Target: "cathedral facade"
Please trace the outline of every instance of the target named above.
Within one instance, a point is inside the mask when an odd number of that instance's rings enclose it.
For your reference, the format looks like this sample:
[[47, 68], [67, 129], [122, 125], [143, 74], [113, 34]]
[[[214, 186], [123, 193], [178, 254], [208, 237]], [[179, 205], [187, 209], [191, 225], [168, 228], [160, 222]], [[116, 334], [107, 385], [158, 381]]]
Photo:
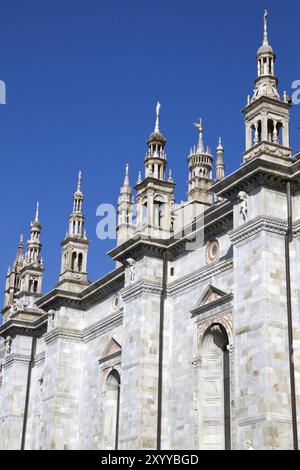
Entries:
[[42, 294], [43, 263], [41, 256], [41, 226], [38, 206], [25, 254], [23, 236], [19, 243], [16, 259], [7, 274], [1, 334], [0, 405], [0, 445], [2, 449], [113, 449], [124, 450], [147, 449], [294, 449], [298, 447], [300, 403], [300, 212], [300, 154], [293, 154], [289, 134], [289, 116], [291, 101], [286, 92], [279, 94], [275, 66], [276, 56], [268, 40], [267, 17], [265, 13], [263, 42], [257, 53], [257, 76], [254, 94], [249, 97], [244, 111], [246, 134], [245, 150], [239, 169], [225, 177], [224, 152], [221, 138], [217, 146], [215, 158], [204, 142], [202, 121], [197, 125], [198, 141], [187, 157], [189, 176], [187, 201], [175, 204], [173, 175], [167, 172], [166, 140], [160, 129], [160, 105], [157, 103], [155, 128], [148, 140], [144, 175], [140, 174], [134, 192], [130, 184], [128, 165], [118, 201], [117, 245], [108, 255], [117, 263], [114, 270], [95, 282], [89, 282], [87, 274], [89, 242], [84, 229], [84, 200], [80, 173], [66, 236], [62, 243], [61, 267], [59, 281], [50, 292]]

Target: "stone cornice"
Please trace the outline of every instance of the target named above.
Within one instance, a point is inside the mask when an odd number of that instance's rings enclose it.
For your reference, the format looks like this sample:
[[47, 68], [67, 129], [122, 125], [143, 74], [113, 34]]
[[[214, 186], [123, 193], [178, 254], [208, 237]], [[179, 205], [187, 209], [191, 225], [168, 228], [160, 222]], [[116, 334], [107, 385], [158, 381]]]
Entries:
[[300, 236], [300, 220], [297, 220], [293, 225], [293, 235], [295, 238], [299, 238]]
[[213, 263], [204, 267], [190, 275], [185, 276], [179, 280], [174, 282], [168, 286], [167, 290], [168, 296], [175, 296], [182, 293], [183, 291], [191, 289], [196, 285], [212, 277], [222, 273], [233, 269], [233, 258], [214, 263]]
[[243, 225], [229, 232], [230, 239], [232, 243], [236, 245], [259, 233], [263, 231], [276, 234], [283, 236], [286, 234], [288, 226], [287, 221], [280, 219], [272, 218], [265, 216], [261, 216], [249, 221]]
[[288, 326], [286, 321], [277, 321], [269, 319], [263, 319], [265, 320], [258, 321], [235, 330], [235, 335], [241, 335], [246, 334], [252, 331], [254, 331], [261, 328], [268, 327], [276, 328], [284, 330], [287, 329], [287, 325]]
[[122, 351], [120, 350], [121, 351], [116, 351], [116, 352], [106, 357], [98, 359], [98, 363], [102, 366], [102, 368], [108, 367], [116, 363], [116, 359], [121, 360]]
[[30, 355], [20, 354], [12, 353], [5, 358], [2, 364], [4, 369], [5, 370], [11, 367], [15, 364], [18, 364], [28, 366], [30, 362]]
[[77, 243], [82, 244], [87, 246], [91, 243], [87, 240], [88, 239], [75, 237], [69, 236], [68, 237], [64, 239], [61, 243], [61, 246], [65, 246], [66, 244], [70, 243], [79, 244]]
[[284, 159], [281, 158], [276, 161], [271, 161], [257, 156], [241, 166], [238, 170], [212, 186], [212, 191], [219, 196], [229, 200], [234, 201], [240, 191], [247, 191], [255, 186], [261, 186], [270, 187], [282, 191], [286, 191], [286, 182], [291, 181], [293, 191], [299, 190], [300, 184], [300, 161], [294, 158]]
[[4, 338], [7, 336], [15, 336], [19, 334], [27, 336], [32, 336], [34, 331], [38, 331], [41, 336], [47, 327], [47, 321], [49, 315], [45, 314], [34, 321], [23, 320], [17, 319], [11, 319], [2, 324], [0, 328], [0, 336]]
[[62, 328], [57, 327], [45, 334], [44, 339], [46, 344], [49, 345], [53, 344], [55, 342], [59, 339], [61, 339], [65, 341], [69, 341], [73, 343], [77, 343], [82, 341], [82, 335], [79, 331], [74, 329]]
[[[136, 235], [126, 242], [107, 253], [115, 260], [125, 265], [127, 259], [132, 258], [136, 260], [145, 256], [162, 258], [164, 250], [167, 250], [167, 255], [169, 260], [173, 260], [184, 253], [186, 248], [186, 243], [190, 241], [194, 231], [191, 225], [183, 228], [180, 233], [184, 232], [189, 235], [178, 236], [177, 234], [168, 239], [153, 239], [144, 237], [140, 235]], [[204, 229], [205, 237], [208, 238], [232, 226], [233, 215], [232, 204], [229, 200], [221, 203], [217, 203], [207, 209], [202, 216], [204, 221]], [[195, 223], [197, 227], [197, 221]]]
[[213, 235], [214, 236], [228, 228], [232, 228], [233, 222], [233, 206], [231, 201], [224, 201], [224, 202], [216, 204], [210, 207], [204, 214], [204, 228], [205, 238], [208, 239]]
[[[173, 182], [165, 181], [151, 177], [148, 176], [148, 177], [144, 179], [141, 183], [138, 183], [134, 188], [138, 191], [149, 188], [151, 189], [154, 187], [161, 186], [159, 187], [171, 189], [173, 190], [175, 187], [175, 183]], [[147, 160], [146, 158], [145, 161]]]
[[124, 268], [120, 267], [89, 286], [81, 292], [77, 293], [61, 290], [56, 288], [40, 299], [37, 303], [39, 307], [46, 310], [53, 309], [57, 309], [64, 306], [81, 310], [86, 310], [96, 303], [106, 298], [122, 288], [124, 284]]
[[84, 342], [88, 342], [105, 333], [121, 325], [123, 321], [123, 309], [119, 309], [121, 310], [113, 315], [111, 315], [96, 323], [86, 328], [82, 332], [82, 339]]
[[38, 366], [44, 363], [45, 361], [45, 351], [44, 351], [42, 352], [41, 352], [35, 355], [34, 360], [34, 366]]
[[[192, 317], [195, 317], [210, 311], [226, 304], [228, 304], [232, 301], [233, 297], [233, 296], [232, 292], [218, 299], [207, 304], [205, 304], [199, 307], [194, 309], [191, 311], [192, 315]], [[231, 307], [227, 306], [227, 309], [232, 308], [232, 305]]]
[[244, 153], [244, 160], [247, 161], [254, 158], [267, 156], [271, 157], [271, 159], [275, 157], [275, 159], [284, 164], [291, 164], [291, 155], [292, 151], [291, 148], [287, 147], [277, 144], [265, 141], [264, 141], [257, 144], [245, 152]]
[[82, 342], [84, 343], [88, 342], [109, 331], [121, 325], [123, 320], [123, 309], [115, 314], [105, 318], [104, 319], [81, 330], [70, 329], [57, 327], [53, 329], [46, 333], [44, 337], [46, 344], [51, 344], [59, 339], [63, 339], [65, 341], [69, 341], [74, 343], [78, 343]]
[[[245, 107], [242, 111], [244, 114], [256, 109], [258, 105], [262, 104], [266, 104], [266, 108], [269, 104], [274, 105], [277, 107], [279, 105], [284, 108], [288, 111], [291, 106], [292, 105], [288, 103], [268, 96], [263, 95], [254, 101], [251, 101], [251, 103]], [[255, 81], [256, 84], [259, 81], [261, 77], [258, 77]], [[275, 78], [276, 82], [278, 82], [278, 78]]]
[[141, 235], [136, 235], [128, 241], [108, 252], [108, 255], [116, 261], [118, 261], [125, 265], [127, 259], [132, 258], [136, 260], [144, 255], [159, 258], [161, 258], [163, 251], [167, 249], [170, 244], [170, 239], [166, 240], [162, 239], [153, 239], [144, 237]]
[[121, 291], [122, 298], [124, 302], [127, 302], [142, 295], [144, 293], [148, 293], [154, 295], [161, 295], [162, 291], [162, 287], [161, 283], [157, 283], [145, 280], [141, 280], [129, 286]]

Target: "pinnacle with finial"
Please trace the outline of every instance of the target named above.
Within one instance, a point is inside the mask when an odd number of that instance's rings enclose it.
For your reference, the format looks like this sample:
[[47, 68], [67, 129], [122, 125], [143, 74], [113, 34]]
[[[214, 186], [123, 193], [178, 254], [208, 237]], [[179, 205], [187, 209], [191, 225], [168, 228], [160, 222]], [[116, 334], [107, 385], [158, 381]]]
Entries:
[[222, 139], [220, 136], [219, 139], [217, 150], [223, 150]]
[[199, 123], [194, 123], [194, 126], [198, 129], [199, 133], [199, 139], [197, 148], [197, 152], [199, 152], [200, 153], [206, 151], [204, 150], [203, 135], [203, 121], [201, 117], [199, 120]]
[[39, 202], [37, 202], [36, 208], [35, 221], [37, 221], [38, 223], [39, 219]]
[[159, 121], [160, 111], [161, 105], [159, 101], [157, 101], [156, 110], [156, 121], [155, 128], [154, 132], [156, 133], [160, 133], [159, 125]]
[[173, 182], [172, 170], [170, 169], [169, 171], [168, 182]]
[[264, 38], [263, 43], [264, 45], [268, 45], [268, 27], [267, 22], [268, 16], [268, 12], [269, 11], [265, 10], [264, 15]]
[[81, 192], [81, 185], [82, 173], [83, 172], [79, 171], [78, 178], [77, 191], [80, 192]]
[[130, 182], [129, 184], [129, 165], [127, 162], [125, 170], [125, 176], [123, 186], [129, 186]]

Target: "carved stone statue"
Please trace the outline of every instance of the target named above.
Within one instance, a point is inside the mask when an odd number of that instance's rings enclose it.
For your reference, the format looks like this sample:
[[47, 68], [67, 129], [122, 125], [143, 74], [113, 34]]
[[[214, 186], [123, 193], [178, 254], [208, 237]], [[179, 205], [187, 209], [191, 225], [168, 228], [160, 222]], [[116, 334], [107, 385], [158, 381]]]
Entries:
[[128, 260], [127, 258], [126, 269], [126, 277], [127, 285], [129, 285], [135, 282], [136, 272], [136, 262], [134, 259], [130, 258]]
[[156, 107], [156, 115], [159, 116], [160, 112], [161, 105], [159, 101], [158, 100]]
[[7, 336], [5, 340], [5, 356], [6, 356], [11, 354], [12, 338], [9, 336]]
[[242, 191], [238, 193], [238, 198], [241, 203], [240, 205], [239, 212], [242, 222], [246, 222], [248, 219], [248, 195], [246, 192]]
[[54, 310], [49, 310], [48, 315], [48, 329], [53, 329], [55, 326], [56, 311]]

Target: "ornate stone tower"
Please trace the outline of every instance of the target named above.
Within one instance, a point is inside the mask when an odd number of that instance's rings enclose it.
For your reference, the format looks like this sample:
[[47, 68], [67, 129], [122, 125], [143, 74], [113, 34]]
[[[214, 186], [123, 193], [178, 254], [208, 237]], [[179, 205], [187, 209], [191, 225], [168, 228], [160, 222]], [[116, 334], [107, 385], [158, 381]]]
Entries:
[[129, 168], [128, 163], [126, 166], [124, 182], [120, 190], [118, 202], [118, 215], [117, 238], [117, 244], [119, 245], [123, 243], [132, 237], [134, 233], [133, 220], [133, 195], [129, 180]]
[[37, 203], [35, 219], [31, 224], [31, 236], [27, 243], [27, 251], [24, 262], [24, 265], [20, 273], [20, 295], [24, 294], [36, 295], [41, 294], [42, 290], [42, 280], [44, 268], [43, 267], [43, 262], [40, 256], [42, 246], [40, 240], [41, 229], [42, 227], [39, 220], [39, 203]]
[[85, 288], [88, 283], [87, 278], [87, 258], [89, 242], [88, 242], [84, 228], [84, 222], [85, 220], [82, 208], [84, 197], [81, 188], [81, 172], [79, 172], [77, 190], [74, 194], [73, 199], [73, 210], [69, 218], [69, 228], [65, 239], [62, 243], [62, 248], [61, 271], [58, 286], [66, 290], [80, 291]]
[[208, 206], [212, 204], [213, 200], [213, 197], [210, 189], [212, 185], [212, 171], [213, 157], [209, 148], [205, 150], [204, 145], [202, 120], [200, 120], [200, 124], [195, 124], [199, 132], [199, 138], [197, 146], [190, 150], [190, 153], [188, 157], [189, 173], [189, 184], [188, 197], [189, 201], [196, 201]]
[[278, 92], [278, 80], [275, 74], [275, 66], [276, 56], [268, 40], [267, 18], [268, 14], [265, 10], [264, 21], [264, 34], [262, 46], [258, 49], [257, 56], [257, 61], [258, 77], [255, 82], [255, 89], [252, 98], [248, 97], [248, 102], [247, 106], [243, 111], [245, 116], [246, 134], [246, 150], [244, 154], [244, 161], [266, 153], [271, 157], [290, 157], [291, 153], [289, 133], [289, 109], [291, 105], [285, 91], [283, 99], [281, 99]]
[[222, 143], [221, 136], [219, 139], [219, 143], [217, 147], [217, 151], [216, 170], [216, 181], [219, 181], [223, 179], [225, 175], [224, 153], [224, 149]]
[[5, 296], [4, 305], [4, 309], [11, 307], [13, 304], [15, 296], [20, 290], [20, 273], [23, 267], [24, 263], [24, 251], [23, 234], [21, 234], [16, 257], [11, 269], [9, 266], [6, 278]]
[[297, 407], [299, 384], [298, 342], [299, 334], [299, 303], [297, 290], [298, 272], [295, 262], [299, 248], [299, 239], [297, 233], [299, 186], [298, 162], [296, 158], [292, 158], [289, 140], [289, 103], [286, 94], [280, 99], [277, 88], [278, 81], [275, 75], [275, 55], [268, 41], [267, 26], [267, 11], [264, 17], [264, 41], [257, 54], [258, 77], [254, 94], [244, 111], [246, 127], [246, 151], [244, 155], [244, 163], [237, 171], [215, 184], [213, 189], [217, 196], [233, 203], [233, 229], [228, 233], [233, 249], [233, 280], [234, 292], [233, 315], [233, 345], [235, 366], [234, 405], [232, 411], [236, 420], [234, 447], [240, 449], [289, 449], [298, 447], [297, 426]]
[[170, 172], [168, 180], [165, 179], [165, 174], [167, 163], [167, 157], [164, 149], [166, 143], [166, 139], [160, 131], [159, 125], [160, 103], [157, 103], [156, 112], [156, 123], [154, 131], [150, 136], [147, 143], [148, 149], [145, 159], [145, 178], [143, 181], [140, 177], [136, 186], [137, 194], [137, 231], [143, 235], [155, 238], [168, 238], [172, 229], [172, 212], [174, 204], [174, 183]]

